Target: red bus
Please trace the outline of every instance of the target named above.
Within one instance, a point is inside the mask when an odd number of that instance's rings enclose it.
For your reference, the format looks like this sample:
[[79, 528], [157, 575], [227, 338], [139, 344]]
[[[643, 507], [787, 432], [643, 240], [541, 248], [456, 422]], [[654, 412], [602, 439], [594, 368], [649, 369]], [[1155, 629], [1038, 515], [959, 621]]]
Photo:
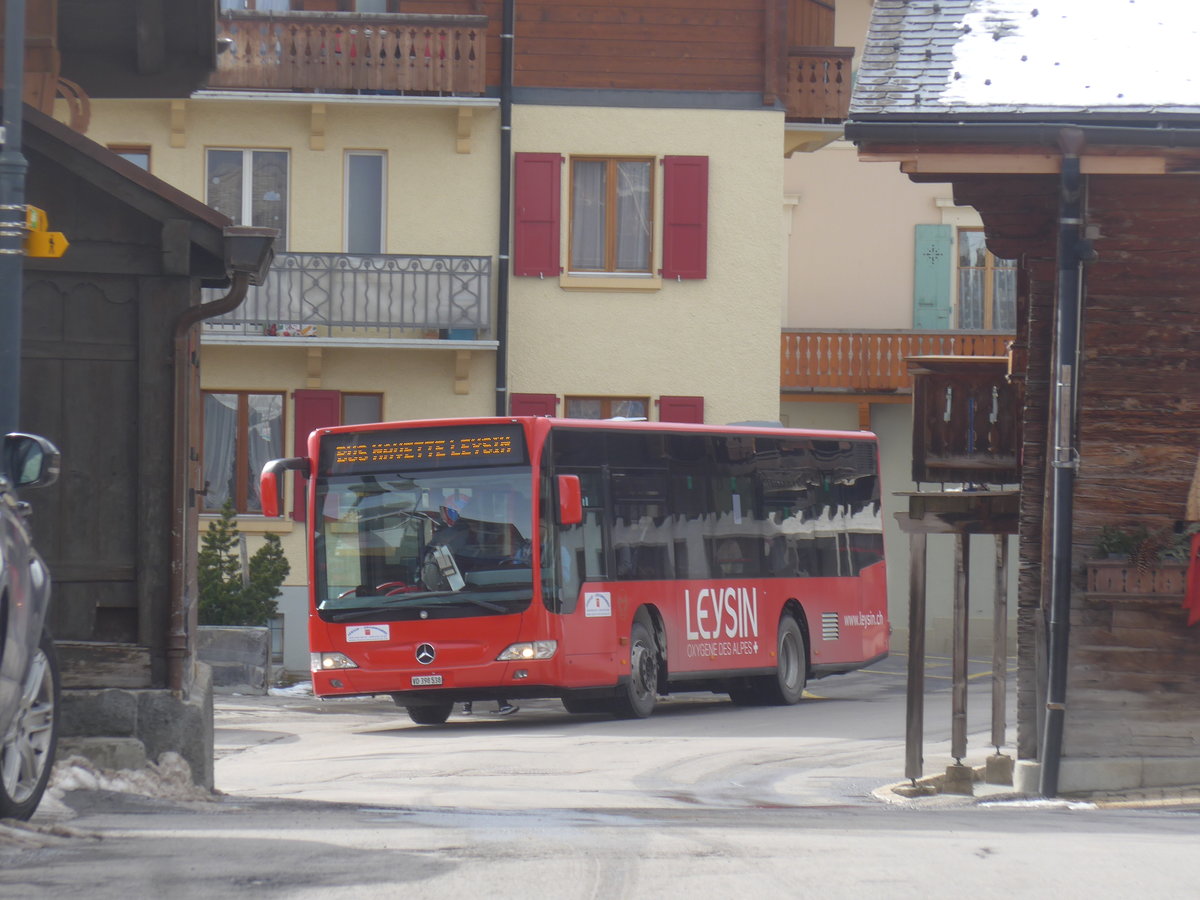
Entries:
[[608, 712], [625, 717], [648, 717], [660, 696], [683, 691], [725, 692], [738, 704], [794, 704], [801, 699], [807, 679], [859, 669], [888, 655], [888, 626], [877, 440], [869, 433], [530, 417], [414, 421], [322, 428], [309, 435], [307, 456], [271, 461], [262, 470], [263, 512], [278, 515], [281, 472], [295, 469], [307, 476], [311, 649], [314, 693], [321, 697], [389, 694], [419, 724], [442, 724], [458, 701], [558, 697], [569, 712]]

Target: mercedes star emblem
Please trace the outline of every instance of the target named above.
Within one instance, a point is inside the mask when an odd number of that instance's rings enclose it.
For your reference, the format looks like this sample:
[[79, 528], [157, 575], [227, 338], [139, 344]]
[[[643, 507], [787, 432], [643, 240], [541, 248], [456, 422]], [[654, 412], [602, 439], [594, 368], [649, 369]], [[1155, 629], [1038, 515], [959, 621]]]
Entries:
[[436, 657], [436, 650], [431, 644], [423, 643], [416, 648], [416, 660], [423, 665], [428, 665], [432, 663]]

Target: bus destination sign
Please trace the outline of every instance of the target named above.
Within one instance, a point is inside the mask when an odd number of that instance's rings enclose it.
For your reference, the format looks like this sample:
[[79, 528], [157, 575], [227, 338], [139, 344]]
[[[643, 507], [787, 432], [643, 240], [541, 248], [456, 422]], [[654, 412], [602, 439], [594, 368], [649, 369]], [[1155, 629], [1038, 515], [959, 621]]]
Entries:
[[504, 424], [446, 428], [367, 431], [329, 435], [323, 439], [321, 456], [322, 470], [330, 473], [394, 471], [404, 469], [516, 464], [525, 463], [524, 442], [520, 426]]

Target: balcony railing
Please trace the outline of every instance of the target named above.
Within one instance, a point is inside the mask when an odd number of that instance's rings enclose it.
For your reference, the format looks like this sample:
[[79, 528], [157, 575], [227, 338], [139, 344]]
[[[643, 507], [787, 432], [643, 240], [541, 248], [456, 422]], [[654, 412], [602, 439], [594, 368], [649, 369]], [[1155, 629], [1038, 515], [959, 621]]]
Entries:
[[323, 253], [281, 253], [276, 256], [264, 285], [250, 288], [244, 302], [232, 312], [205, 322], [205, 335], [225, 334], [283, 337], [386, 339], [445, 337], [468, 339], [484, 337], [490, 323], [491, 257], [327, 254]]
[[228, 47], [219, 57], [208, 88], [432, 95], [481, 95], [485, 89], [485, 53], [487, 16], [436, 16], [413, 14], [360, 14], [346, 13], [225, 11], [218, 20], [218, 40]]
[[934, 332], [896, 331], [813, 331], [785, 330], [781, 336], [781, 389], [818, 392], [906, 392], [911, 390], [912, 382], [905, 359], [909, 357], [941, 355], [962, 356], [1004, 356], [1014, 335], [992, 332], [938, 331]]
[[790, 121], [841, 122], [847, 117], [852, 87], [851, 70], [854, 48], [844, 47], [792, 47], [788, 52], [784, 97], [786, 118]]

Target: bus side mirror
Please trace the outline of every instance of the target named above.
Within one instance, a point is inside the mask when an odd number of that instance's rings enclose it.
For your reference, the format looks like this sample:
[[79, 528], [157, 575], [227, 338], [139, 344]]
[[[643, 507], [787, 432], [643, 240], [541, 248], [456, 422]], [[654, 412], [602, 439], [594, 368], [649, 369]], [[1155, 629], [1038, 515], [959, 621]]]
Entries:
[[270, 460], [264, 466], [260, 476], [260, 499], [263, 515], [269, 517], [278, 517], [281, 513], [283, 491], [280, 476], [284, 471], [291, 470], [300, 471], [306, 479], [310, 475], [308, 458], [294, 457]]
[[558, 475], [557, 480], [558, 502], [558, 517], [560, 525], [573, 525], [581, 523], [583, 519], [582, 497], [580, 481], [578, 475]]

